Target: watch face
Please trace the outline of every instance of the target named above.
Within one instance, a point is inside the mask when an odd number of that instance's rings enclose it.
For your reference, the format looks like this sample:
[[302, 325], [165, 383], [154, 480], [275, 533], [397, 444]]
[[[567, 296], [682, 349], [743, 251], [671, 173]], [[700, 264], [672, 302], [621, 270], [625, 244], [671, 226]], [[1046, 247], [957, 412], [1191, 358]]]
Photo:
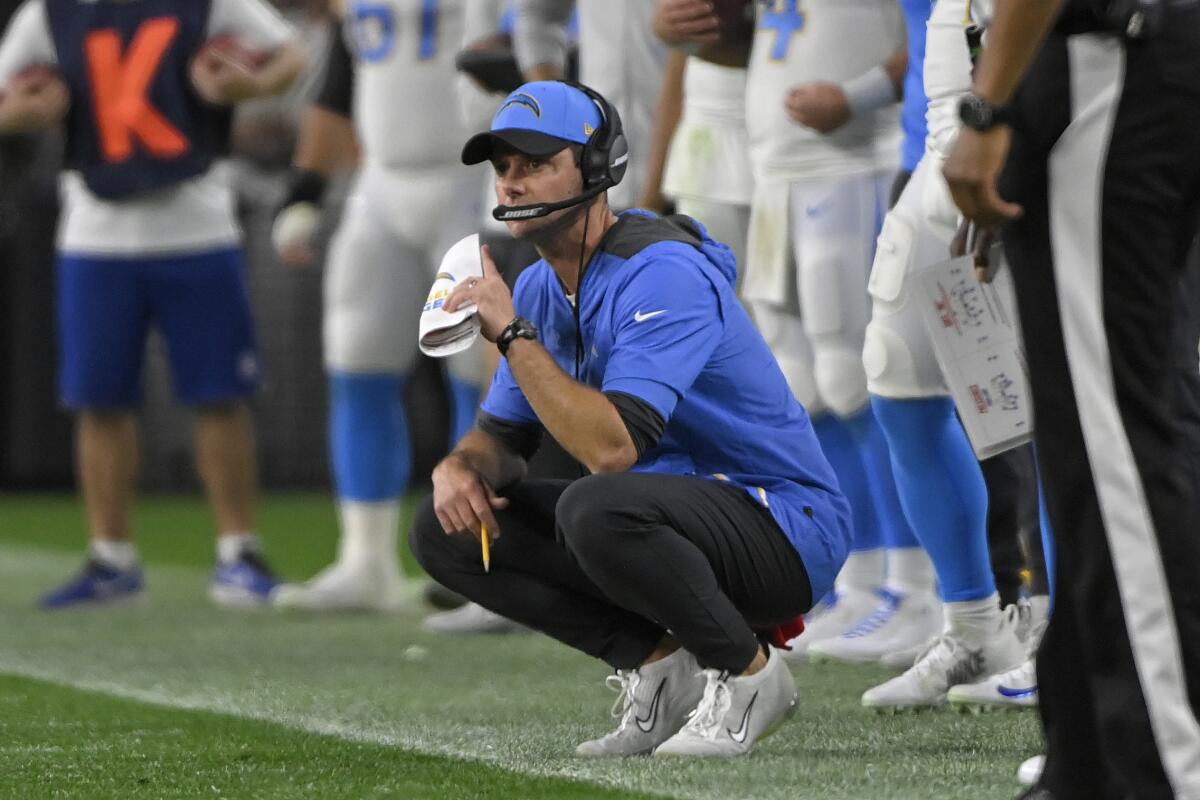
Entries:
[[985, 100], [973, 95], [966, 95], [960, 105], [960, 116], [964, 124], [978, 130], [986, 130], [992, 126], [993, 114], [993, 109]]

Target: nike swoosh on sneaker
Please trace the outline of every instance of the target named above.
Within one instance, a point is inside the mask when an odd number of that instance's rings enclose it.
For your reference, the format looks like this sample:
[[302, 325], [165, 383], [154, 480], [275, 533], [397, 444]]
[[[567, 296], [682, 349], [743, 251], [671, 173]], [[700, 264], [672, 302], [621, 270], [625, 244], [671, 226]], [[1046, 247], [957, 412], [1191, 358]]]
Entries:
[[666, 309], [643, 313], [639, 310], [635, 312], [634, 320], [639, 323], [660, 315], [666, 313]]
[[744, 743], [748, 732], [748, 721], [754, 704], [757, 698], [757, 692], [755, 692], [748, 704], [744, 712], [740, 727], [737, 731], [727, 728], [727, 732], [732, 739], [739, 744]]
[[997, 690], [1000, 695], [1010, 698], [1021, 698], [1033, 696], [1037, 695], [1037, 686], [1021, 688], [1013, 688], [1002, 685], [998, 685]]
[[635, 716], [635, 721], [639, 729], [644, 733], [649, 733], [654, 727], [656, 719], [660, 698], [668, 679], [664, 678], [659, 684], [652, 701], [649, 711], [648, 717], [644, 719]]

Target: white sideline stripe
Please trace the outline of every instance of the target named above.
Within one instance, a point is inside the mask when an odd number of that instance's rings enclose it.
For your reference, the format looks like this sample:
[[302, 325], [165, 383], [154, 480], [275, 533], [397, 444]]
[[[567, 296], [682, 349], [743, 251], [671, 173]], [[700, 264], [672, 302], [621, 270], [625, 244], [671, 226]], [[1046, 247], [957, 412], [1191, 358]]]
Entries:
[[65, 687], [176, 710], [216, 713], [236, 718], [271, 723], [293, 730], [359, 743], [386, 746], [421, 755], [444, 757], [485, 764], [512, 773], [534, 777], [567, 779], [584, 784], [670, 798], [685, 797], [647, 788], [633, 781], [611, 781], [580, 775], [568, 769], [539, 768], [508, 763], [506, 759], [489, 757], [485, 753], [435, 742], [423, 737], [398, 736], [298, 713], [284, 713], [248, 708], [244, 698], [207, 692], [202, 695], [189, 696], [173, 692], [132, 686], [110, 681], [81, 680], [18, 662], [12, 662], [0, 657], [0, 674], [31, 679]]
[[1052, 151], [1049, 163], [1050, 234], [1053, 266], [1067, 358], [1086, 449], [1110, 550], [1132, 650], [1153, 731], [1167, 777], [1178, 798], [1200, 798], [1200, 725], [1193, 714], [1186, 688], [1177, 627], [1153, 521], [1118, 405], [1103, 317], [1101, 212], [1104, 165], [1124, 79], [1124, 45], [1104, 35], [1079, 35], [1068, 38], [1073, 120]]

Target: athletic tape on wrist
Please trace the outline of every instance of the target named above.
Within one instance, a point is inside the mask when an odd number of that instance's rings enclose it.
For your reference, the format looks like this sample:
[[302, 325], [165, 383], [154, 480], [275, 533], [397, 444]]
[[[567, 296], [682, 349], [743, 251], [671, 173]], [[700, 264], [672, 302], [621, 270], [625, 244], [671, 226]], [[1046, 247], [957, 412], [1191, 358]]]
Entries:
[[897, 103], [896, 91], [891, 78], [883, 66], [879, 65], [853, 79], [842, 84], [851, 112], [855, 116]]

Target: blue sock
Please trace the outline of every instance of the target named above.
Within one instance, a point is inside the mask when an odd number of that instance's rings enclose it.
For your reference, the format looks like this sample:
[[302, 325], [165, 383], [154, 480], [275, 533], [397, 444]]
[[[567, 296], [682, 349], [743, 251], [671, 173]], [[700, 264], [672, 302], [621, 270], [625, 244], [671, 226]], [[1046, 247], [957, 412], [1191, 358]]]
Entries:
[[956, 602], [985, 599], [996, 591], [987, 544], [987, 490], [978, 462], [955, 412], [953, 401], [947, 397], [905, 400], [895, 400], [872, 395], [872, 406], [890, 444], [893, 471], [900, 501], [920, 543], [924, 546], [934, 564], [943, 601]]
[[340, 498], [359, 501], [379, 501], [399, 498], [407, 488], [411, 467], [410, 443], [404, 399], [405, 376], [397, 374], [358, 374], [330, 372], [330, 442], [335, 487]]
[[448, 374], [447, 382], [451, 398], [451, 420], [450, 441], [452, 446], [473, 428], [480, 401], [481, 390], [477, 384], [462, 380]]
[[900, 503], [891, 464], [891, 458], [887, 439], [869, 406], [858, 414], [842, 420], [859, 449], [874, 510], [878, 522], [882, 546], [886, 548], [914, 548], [920, 546]]
[[824, 413], [812, 418], [813, 427], [822, 449], [836, 476], [842, 491], [849, 501], [853, 519], [853, 532], [852, 551], [871, 550], [882, 546], [881, 532], [872, 502], [868, 482], [860, 452], [848, 428], [832, 413]]

